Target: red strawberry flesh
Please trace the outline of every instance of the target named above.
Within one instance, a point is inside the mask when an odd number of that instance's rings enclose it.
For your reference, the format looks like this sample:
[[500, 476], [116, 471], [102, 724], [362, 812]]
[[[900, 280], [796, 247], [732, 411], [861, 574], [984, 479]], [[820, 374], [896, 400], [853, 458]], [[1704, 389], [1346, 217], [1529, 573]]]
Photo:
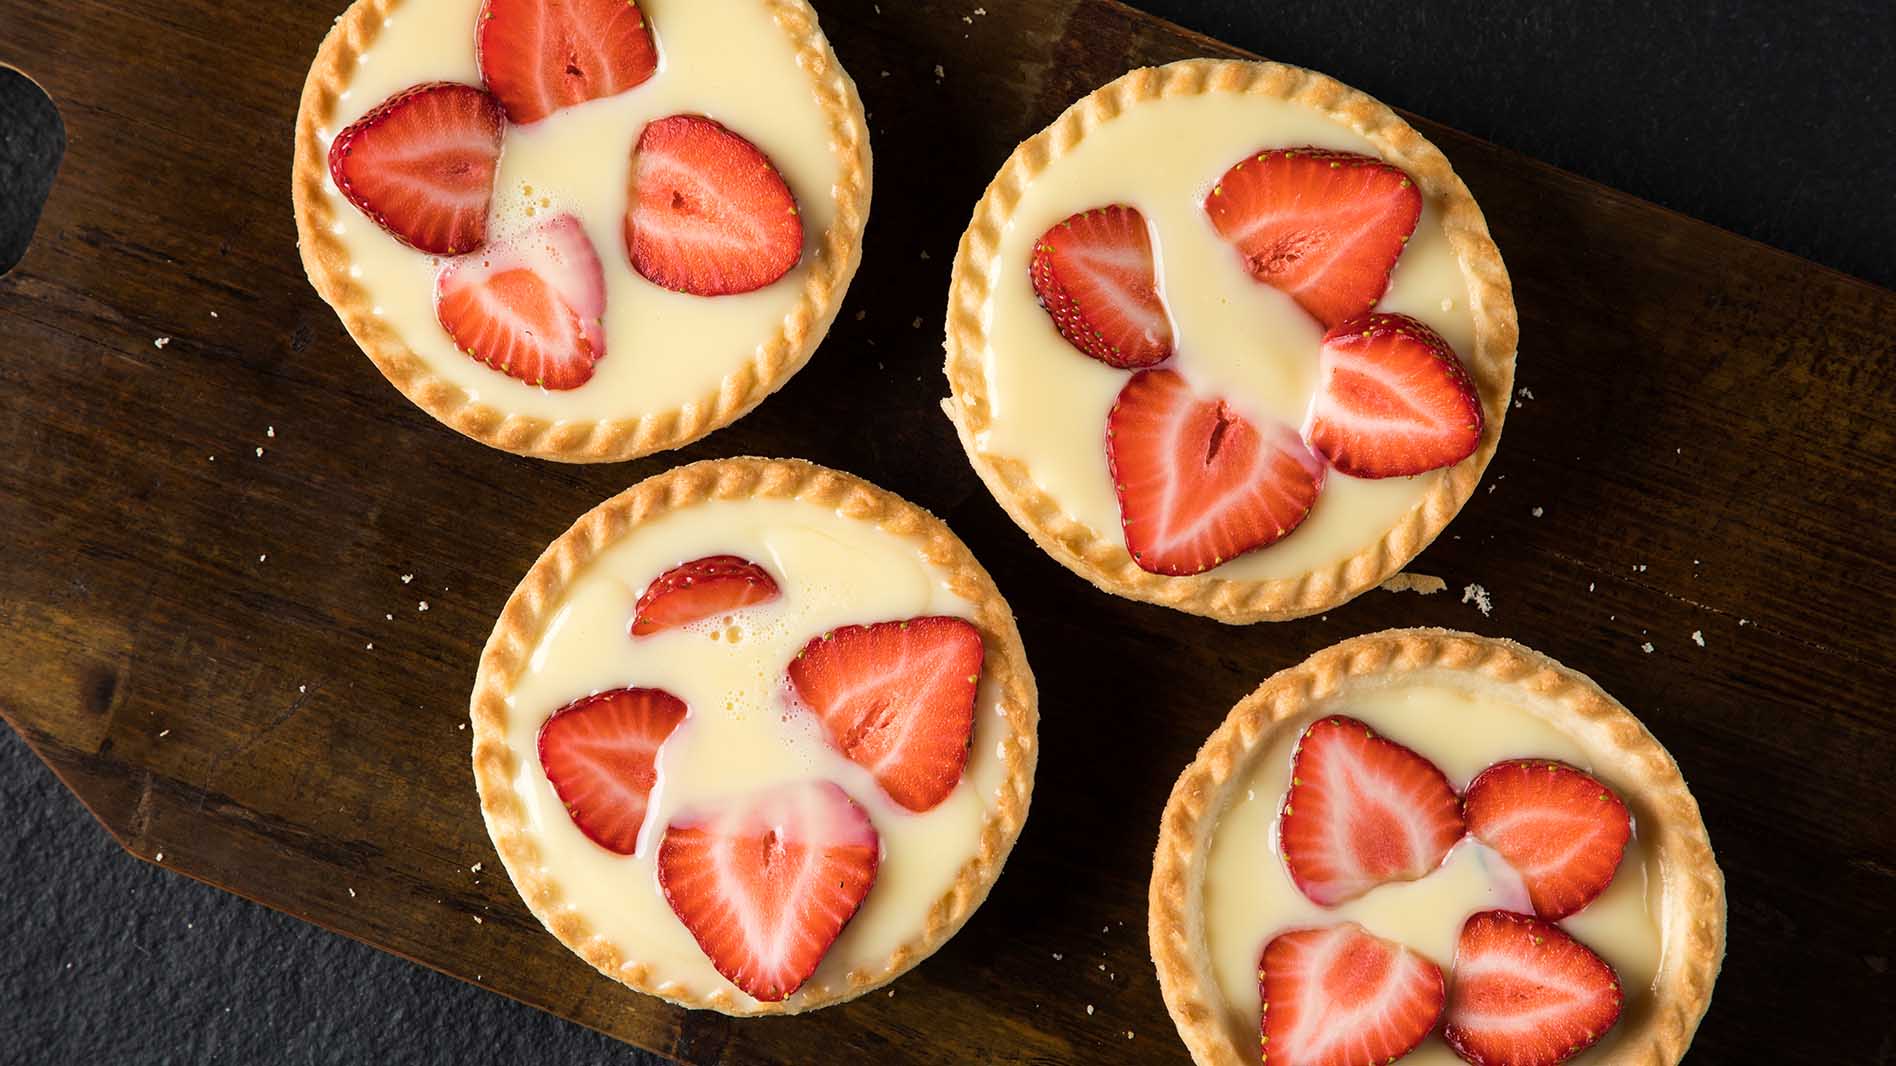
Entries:
[[633, 636], [646, 636], [775, 599], [780, 594], [776, 582], [763, 567], [735, 555], [718, 555], [693, 560], [673, 568], [652, 582], [638, 600], [630, 630]]
[[446, 262], [436, 282], [436, 315], [459, 349], [488, 366], [530, 384], [553, 390], [573, 389], [590, 381], [595, 363], [605, 355], [603, 270], [578, 218], [562, 214], [491, 245], [481, 253]]
[[1137, 372], [1121, 391], [1109, 415], [1106, 444], [1109, 465], [1120, 507], [1125, 544], [1135, 563], [1147, 571], [1167, 575], [1193, 575], [1284, 538], [1306, 518], [1317, 497], [1323, 475], [1322, 465], [1289, 427], [1274, 422], [1259, 424], [1242, 417], [1224, 400], [1198, 396], [1176, 371], [1160, 369]]
[[1335, 906], [1386, 882], [1419, 879], [1438, 867], [1451, 847], [1465, 834], [1458, 799], [1443, 772], [1416, 752], [1378, 735], [1360, 720], [1338, 715], [1317, 719], [1301, 735], [1292, 758], [1291, 779], [1279, 817], [1279, 845], [1292, 879], [1307, 898], [1323, 906]]
[[1632, 833], [1631, 817], [1623, 802], [1612, 790], [1587, 773], [1565, 763], [1541, 758], [1504, 761], [1484, 770], [1472, 780], [1463, 794], [1464, 816], [1471, 834], [1498, 853], [1521, 877], [1537, 915], [1556, 922], [1583, 909], [1609, 887]]
[[1388, 288], [1390, 274], [1421, 214], [1421, 192], [1404, 172], [1373, 157], [1305, 147], [1261, 151], [1238, 162], [1222, 176], [1204, 201], [1204, 208], [1215, 230], [1236, 248], [1254, 279], [1284, 291], [1327, 328], [1372, 309]]
[[1263, 951], [1258, 974], [1263, 1009], [1261, 1024], [1263, 1060], [1273, 1066], [1359, 1066], [1388, 1063], [1409, 1053], [1433, 1030], [1444, 1005], [1444, 978], [1438, 965], [1395, 942], [1376, 937], [1352, 922], [1340, 925], [1287, 932], [1274, 937]]
[[498, 101], [480, 88], [454, 83], [438, 82], [414, 86], [386, 100], [336, 135], [327, 156], [332, 178], [342, 195], [394, 237], [423, 252], [440, 255], [460, 254], [479, 248], [486, 239], [487, 219], [501, 148], [505, 119]]
[[802, 255], [803, 227], [793, 195], [772, 162], [748, 140], [707, 117], [685, 114], [652, 121], [640, 135], [633, 156], [624, 237], [631, 264], [642, 277], [666, 289], [702, 296], [729, 295], [757, 290], [785, 276]]
[[1598, 1042], [1619, 1019], [1623, 993], [1616, 972], [1603, 959], [1553, 924], [1537, 918], [1498, 910], [1474, 913], [1463, 925], [1456, 951], [1452, 985], [1445, 1012], [1444, 1040], [1464, 1059], [1479, 1066], [1555, 1066]]
[[825, 781], [781, 785], [679, 815], [668, 827], [658, 853], [658, 879], [668, 903], [717, 970], [741, 990], [759, 1001], [776, 1002], [788, 998], [811, 976], [838, 935], [855, 914], [875, 881], [880, 857], [880, 840], [866, 813], [838, 785]]
[[1374, 313], [1348, 320], [1326, 333], [1320, 351], [1318, 387], [1312, 401], [1307, 439], [1339, 471], [1361, 479], [1408, 476], [1455, 464], [1473, 453], [1479, 443], [1484, 418], [1474, 383], [1446, 341], [1429, 326], [1407, 315]]
[[1156, 269], [1147, 222], [1138, 210], [1120, 203], [1075, 214], [1048, 230], [1036, 243], [1029, 272], [1037, 297], [1061, 335], [1083, 353], [1117, 368], [1136, 368], [1157, 364], [1172, 355], [1173, 331], [1157, 287]]
[[651, 28], [635, 0], [487, 0], [478, 21], [477, 58], [484, 82], [504, 106], [508, 119], [517, 124], [531, 124], [563, 108], [623, 92], [647, 81], [657, 69], [657, 53]]
[[656, 777], [656, 759], [660, 747], [687, 715], [686, 705], [675, 696], [658, 689], [635, 688], [610, 690], [578, 700], [556, 712], [542, 726], [537, 740], [541, 766], [576, 826], [596, 844], [621, 855], [634, 855]]
[[852, 761], [868, 769], [891, 798], [911, 811], [927, 811], [949, 796], [961, 778], [971, 743], [975, 697], [985, 655], [980, 631], [962, 618], [932, 616], [838, 628], [809, 641], [788, 666], [789, 680], [799, 700], [817, 716], [831, 745]]

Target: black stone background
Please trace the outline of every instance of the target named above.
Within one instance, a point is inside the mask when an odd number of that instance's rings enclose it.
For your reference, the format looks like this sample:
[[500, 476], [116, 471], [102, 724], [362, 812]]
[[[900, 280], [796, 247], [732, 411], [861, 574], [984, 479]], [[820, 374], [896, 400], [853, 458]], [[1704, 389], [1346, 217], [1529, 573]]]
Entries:
[[[1798, 3], [1587, 3], [1514, 10], [1492, 3], [1431, 4], [1417, 0], [1138, 0], [1139, 7], [1274, 58], [1323, 70], [1396, 105], [1881, 285], [1896, 283], [1896, 19], [1890, 0], [1808, 0]], [[660, 1063], [608, 1038], [132, 859], [120, 851], [10, 730], [0, 729], [0, 1064], [361, 1063]], [[0, 223], [25, 216], [18, 180], [0, 183]], [[15, 111], [0, 110], [0, 152], [23, 135]], [[1790, 1034], [1773, 1059], [1798, 1061]], [[1882, 1061], [1890, 1049], [1865, 1048], [1865, 1061]]]

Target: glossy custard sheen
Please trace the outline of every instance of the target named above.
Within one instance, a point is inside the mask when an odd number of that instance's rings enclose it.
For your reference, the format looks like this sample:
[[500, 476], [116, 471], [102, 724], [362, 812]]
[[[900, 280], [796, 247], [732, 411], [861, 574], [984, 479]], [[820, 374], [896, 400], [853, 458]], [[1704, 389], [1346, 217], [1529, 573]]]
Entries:
[[[776, 334], [799, 300], [810, 260], [836, 215], [832, 192], [843, 165], [831, 150], [828, 118], [796, 56], [796, 44], [759, 0], [639, 0], [656, 38], [660, 67], [650, 80], [624, 93], [567, 108], [531, 125], [506, 127], [489, 228], [490, 242], [549, 214], [577, 213], [603, 267], [606, 286], [605, 355], [589, 381], [575, 390], [545, 390], [513, 379], [458, 351], [434, 314], [433, 287], [440, 260], [401, 244], [355, 208], [326, 180], [335, 213], [334, 229], [349, 254], [351, 276], [369, 292], [375, 311], [432, 370], [466, 390], [470, 399], [510, 412], [562, 421], [618, 420], [665, 411], [702, 399]], [[781, 279], [755, 292], [711, 298], [670, 292], [647, 281], [630, 268], [622, 234], [632, 147], [648, 121], [678, 113], [706, 114], [751, 141], [775, 163], [797, 200], [805, 230], [804, 258]], [[476, 19], [483, 0], [402, 0], [365, 54], [320, 139], [325, 152], [336, 133], [391, 95], [418, 83], [443, 80], [480, 85], [475, 53]]]
[[[998, 277], [982, 313], [990, 346], [982, 357], [992, 411], [991, 427], [973, 441], [978, 451], [1025, 462], [1034, 481], [1069, 515], [1112, 542], [1121, 542], [1120, 517], [1103, 446], [1107, 415], [1129, 375], [1083, 355], [1063, 339], [1037, 301], [1028, 273], [1035, 242], [1049, 228], [1077, 212], [1116, 203], [1137, 207], [1151, 227], [1160, 291], [1174, 326], [1177, 370], [1202, 394], [1223, 396], [1245, 417], [1301, 427], [1316, 383], [1322, 326], [1284, 293], [1252, 279], [1235, 249], [1216, 234], [1201, 207], [1206, 195], [1232, 164], [1264, 148], [1309, 146], [1379, 155], [1365, 138], [1303, 106], [1258, 95], [1206, 94], [1145, 100], [1090, 130], [1083, 141], [1049, 163], [1023, 192], [998, 248]], [[1377, 540], [1432, 487], [1442, 472], [1376, 481], [1354, 479], [1330, 469], [1311, 515], [1289, 537], [1208, 571], [1217, 577], [1248, 580], [1290, 578], [1354, 555]], [[1474, 327], [1462, 271], [1441, 227], [1442, 204], [1426, 197], [1423, 213], [1377, 310], [1409, 314], [1433, 326], [1465, 359], [1473, 351]]]
[[[513, 786], [524, 801], [526, 825], [539, 842], [542, 873], [559, 884], [562, 898], [627, 959], [651, 966], [660, 994], [697, 997], [727, 988], [744, 1008], [755, 1003], [718, 974], [660, 892], [654, 859], [667, 822], [682, 808], [783, 783], [825, 778], [838, 784], [867, 811], [881, 839], [882, 855], [874, 886], [805, 988], [839, 984], [849, 970], [868, 966], [878, 975], [891, 952], [920, 934], [927, 910], [947, 891], [977, 849], [981, 828], [1005, 780], [1005, 746], [1014, 742], [990, 671], [979, 686], [971, 754], [962, 780], [944, 802], [921, 815], [905, 810], [884, 794], [870, 773], [830, 748], [812, 714], [790, 708], [784, 668], [809, 639], [838, 626], [933, 615], [973, 616], [972, 606], [947, 589], [946, 578], [907, 541], [818, 505], [792, 500], [706, 501], [645, 522], [589, 563], [549, 622], [509, 700], [506, 740], [519, 759]], [[686, 702], [689, 715], [660, 749], [655, 786], [635, 857], [615, 855], [591, 841], [575, 826], [541, 768], [536, 739], [545, 719], [573, 700], [601, 690], [629, 686], [660, 687]], [[781, 588], [780, 598], [691, 626], [634, 639], [627, 633], [637, 599], [652, 579], [683, 561], [715, 554], [736, 554], [767, 568]]]
[[[1216, 980], [1224, 996], [1232, 1039], [1243, 1049], [1259, 1050], [1260, 997], [1256, 968], [1265, 943], [1282, 931], [1354, 920], [1374, 934], [1401, 942], [1435, 961], [1452, 984], [1455, 947], [1463, 920], [1474, 911], [1499, 908], [1532, 913], [1519, 879], [1494, 852], [1467, 836], [1450, 853], [1442, 867], [1420, 880], [1385, 884], [1335, 908], [1323, 908], [1303, 897], [1291, 879], [1276, 845], [1276, 827], [1296, 741], [1312, 717], [1347, 714], [1436, 763], [1459, 792], [1481, 770], [1500, 760], [1524, 756], [1556, 758], [1593, 772], [1584, 750], [1531, 711], [1530, 696], [1447, 672], [1423, 672], [1375, 682], [1359, 682], [1327, 700], [1320, 712], [1285, 724], [1232, 785], [1231, 799], [1212, 834], [1204, 893], [1205, 930]], [[1583, 1063], [1607, 1054], [1630, 1019], [1652, 1006], [1650, 991], [1661, 964], [1658, 919], [1665, 884], [1637, 830], [1642, 811], [1632, 808], [1636, 828], [1611, 886], [1585, 909], [1558, 924], [1615, 967], [1625, 994], [1624, 1016], [1603, 1041], [1573, 1061]], [[1462, 1062], [1435, 1034], [1401, 1062], [1406, 1066], [1461, 1066]]]

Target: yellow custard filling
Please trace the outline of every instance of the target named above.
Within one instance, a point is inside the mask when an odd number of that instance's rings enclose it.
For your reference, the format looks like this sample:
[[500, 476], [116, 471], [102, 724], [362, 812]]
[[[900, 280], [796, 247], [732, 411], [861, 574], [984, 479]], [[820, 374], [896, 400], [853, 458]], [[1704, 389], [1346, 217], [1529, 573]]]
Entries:
[[[1598, 774], [1582, 748], [1531, 710], [1532, 696], [1448, 672], [1424, 671], [1389, 680], [1355, 682], [1327, 700], [1322, 710], [1278, 726], [1278, 732], [1231, 784], [1230, 799], [1212, 834], [1204, 890], [1205, 935], [1232, 1038], [1239, 1048], [1258, 1049], [1260, 1006], [1257, 964], [1265, 943], [1282, 931], [1351, 921], [1420, 952], [1438, 964], [1451, 982], [1456, 942], [1464, 919], [1473, 912], [1495, 908], [1529, 911], [1519, 879], [1500, 857], [1469, 836], [1456, 845], [1440, 868], [1420, 880], [1385, 884], [1331, 909], [1312, 903], [1294, 886], [1274, 836], [1297, 739], [1311, 719], [1330, 714], [1350, 715], [1435, 763], [1458, 791], [1489, 764], [1517, 757], [1552, 757]], [[1662, 965], [1659, 920], [1665, 883], [1638, 831], [1639, 811], [1634, 809], [1635, 830], [1612, 884], [1585, 909], [1558, 924], [1614, 966], [1625, 993], [1625, 1015], [1601, 1043], [1573, 1061], [1583, 1063], [1609, 1054], [1617, 1035], [1639, 1011], [1651, 1008], [1651, 989]], [[1402, 1063], [1417, 1066], [1454, 1066], [1463, 1062], [1433, 1034]]]

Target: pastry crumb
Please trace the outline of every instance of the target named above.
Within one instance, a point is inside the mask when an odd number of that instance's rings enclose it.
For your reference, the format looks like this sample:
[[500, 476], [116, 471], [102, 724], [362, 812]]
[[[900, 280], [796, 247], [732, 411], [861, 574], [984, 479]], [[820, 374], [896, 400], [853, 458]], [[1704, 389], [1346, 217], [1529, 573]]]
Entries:
[[429, 603], [425, 599], [418, 602], [418, 612], [425, 612], [429, 610]]
[[1696, 645], [1702, 648], [1707, 646], [1701, 630], [1696, 630], [1691, 634], [1691, 638]]
[[938, 81], [945, 78], [945, 72], [944, 67], [940, 64], [936, 64], [934, 67], [934, 74]]
[[484, 920], [480, 916], [476, 915], [471, 917], [473, 917], [473, 921], [477, 924], [484, 924]]
[[919, 329], [922, 327], [924, 321], [922, 317], [918, 316], [913, 319], [912, 328]]
[[215, 319], [220, 317], [218, 311], [213, 310], [209, 312], [211, 318]]
[[1095, 1012], [1095, 1008], [1092, 1004], [1088, 1004], [1085, 1008], [1087, 1015], [1092, 1016]]
[[164, 853], [160, 851], [155, 853], [154, 861], [161, 863], [164, 861]]
[[258, 561], [261, 563], [267, 561], [267, 553], [261, 553], [258, 558]]
[[410, 584], [415, 576], [411, 573], [409, 574], [405, 574], [400, 577], [403, 584]]
[[154, 338], [154, 347], [161, 350], [163, 349], [171, 342], [172, 338], [168, 336]]
[[392, 613], [385, 613], [385, 620], [392, 621], [393, 618]]
[[1642, 644], [1641, 649], [1644, 653], [1650, 654], [1655, 651], [1655, 645], [1649, 641]]
[[1532, 516], [1538, 519], [1544, 516], [1544, 508], [1537, 506], [1531, 509]]
[[298, 688], [299, 694], [307, 693], [307, 684], [300, 684]]
[[866, 319], [866, 310], [858, 310], [855, 315], [855, 320], [860, 322]]
[[373, 650], [375, 645], [372, 641], [365, 644], [365, 650]]
[[264, 455], [265, 449], [260, 446], [255, 449], [255, 456], [261, 459]]
[[478, 861], [470, 867], [470, 871], [477, 873], [481, 871], [483, 867], [483, 863]]
[[1492, 603], [1490, 595], [1484, 587], [1478, 584], [1472, 583], [1464, 588], [1462, 603], [1473, 603], [1484, 617], [1491, 616], [1492, 612]]
[[1062, 961], [1064, 956], [1060, 953], [1056, 952], [1055, 953], [1051, 953], [1052, 957], [1055, 961]]
[[273, 439], [276, 435], [275, 430], [273, 425], [266, 427], [266, 436]]
[[1393, 575], [1378, 587], [1387, 592], [1414, 592], [1420, 595], [1430, 595], [1447, 589], [1446, 582], [1442, 578], [1429, 575], [1404, 572]]
[[168, 728], [160, 731], [157, 735], [158, 737], [162, 738], [168, 735], [172, 731]]

